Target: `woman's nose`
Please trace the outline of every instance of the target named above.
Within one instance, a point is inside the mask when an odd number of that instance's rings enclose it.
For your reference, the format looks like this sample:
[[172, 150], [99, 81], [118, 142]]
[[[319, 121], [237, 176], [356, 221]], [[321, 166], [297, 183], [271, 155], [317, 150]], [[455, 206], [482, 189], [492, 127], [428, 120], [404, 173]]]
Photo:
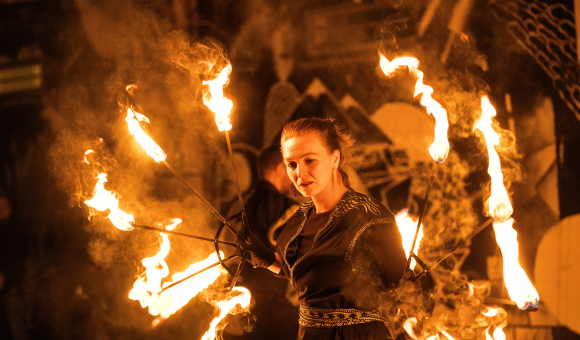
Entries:
[[302, 177], [305, 173], [305, 172], [301, 166], [297, 165], [296, 170], [297, 177]]

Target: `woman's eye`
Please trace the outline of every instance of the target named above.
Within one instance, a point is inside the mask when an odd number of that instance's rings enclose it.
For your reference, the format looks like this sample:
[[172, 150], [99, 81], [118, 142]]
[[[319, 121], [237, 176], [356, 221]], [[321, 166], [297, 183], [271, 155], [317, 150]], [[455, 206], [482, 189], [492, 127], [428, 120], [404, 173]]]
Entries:
[[313, 159], [307, 159], [304, 161], [308, 164], [311, 164], [315, 162], [317, 160]]
[[294, 169], [296, 167], [296, 163], [294, 162], [289, 162], [288, 164], [287, 162], [287, 167], [290, 168]]

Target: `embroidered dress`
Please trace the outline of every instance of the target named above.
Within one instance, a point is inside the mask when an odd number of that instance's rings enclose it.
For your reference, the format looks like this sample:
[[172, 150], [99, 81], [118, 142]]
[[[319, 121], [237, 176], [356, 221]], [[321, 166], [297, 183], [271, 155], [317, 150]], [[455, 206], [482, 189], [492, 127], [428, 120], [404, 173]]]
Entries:
[[292, 258], [292, 245], [304, 228], [307, 219], [314, 209], [312, 201], [305, 203], [288, 222], [278, 239], [277, 251], [282, 261], [282, 270], [279, 275], [287, 278], [291, 281], [298, 293], [301, 305], [299, 339], [304, 340], [356, 340], [386, 339], [390, 337], [385, 321], [377, 309], [380, 303], [382, 294], [402, 278], [406, 260], [401, 239], [393, 214], [378, 201], [349, 189], [332, 211], [328, 220], [316, 233], [311, 249], [294, 262]]

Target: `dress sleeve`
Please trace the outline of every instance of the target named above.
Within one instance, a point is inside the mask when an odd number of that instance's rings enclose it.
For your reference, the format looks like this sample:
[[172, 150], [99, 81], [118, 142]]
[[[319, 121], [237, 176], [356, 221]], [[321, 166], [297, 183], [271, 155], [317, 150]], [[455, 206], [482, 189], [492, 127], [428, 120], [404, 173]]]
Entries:
[[277, 277], [284, 278], [288, 279], [290, 277], [289, 273], [290, 273], [283, 256], [283, 252], [278, 243], [276, 246], [276, 252], [278, 255], [280, 259], [281, 265], [281, 269], [279, 273], [277, 274], [273, 274]]
[[395, 284], [403, 277], [404, 270], [406, 263], [406, 256], [402, 244], [402, 239], [394, 218], [388, 219], [379, 219], [372, 221], [355, 237], [351, 255], [353, 271], [367, 272], [381, 279], [383, 287]]

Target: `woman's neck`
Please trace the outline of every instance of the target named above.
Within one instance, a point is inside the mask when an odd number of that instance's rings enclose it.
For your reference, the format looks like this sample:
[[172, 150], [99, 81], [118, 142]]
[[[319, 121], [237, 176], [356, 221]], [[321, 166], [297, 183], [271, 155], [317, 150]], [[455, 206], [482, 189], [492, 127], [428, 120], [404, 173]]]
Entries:
[[323, 213], [329, 211], [335, 207], [342, 197], [348, 190], [348, 188], [341, 184], [336, 184], [331, 186], [316, 196], [313, 196], [312, 199], [316, 209], [316, 213]]

